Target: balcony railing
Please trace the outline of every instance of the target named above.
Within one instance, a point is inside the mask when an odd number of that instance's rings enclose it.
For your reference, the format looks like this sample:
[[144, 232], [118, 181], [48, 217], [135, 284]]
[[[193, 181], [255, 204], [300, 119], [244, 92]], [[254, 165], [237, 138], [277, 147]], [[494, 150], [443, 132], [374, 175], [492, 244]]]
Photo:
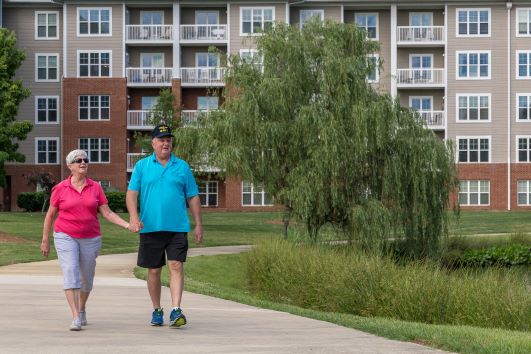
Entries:
[[421, 118], [426, 124], [428, 128], [437, 129], [443, 129], [445, 125], [445, 112], [443, 111], [436, 111], [418, 110], [417, 112], [420, 116]]
[[397, 83], [399, 87], [439, 87], [444, 86], [444, 69], [397, 69]]
[[444, 26], [398, 26], [397, 37], [398, 44], [421, 44], [440, 43], [444, 43], [445, 40], [444, 35]]
[[224, 73], [225, 69], [221, 67], [185, 67], [181, 69], [181, 85], [200, 86], [222, 86], [224, 83]]
[[126, 25], [126, 41], [131, 42], [146, 42], [169, 41], [173, 41], [173, 25]]
[[133, 130], [151, 130], [155, 127], [150, 123], [153, 113], [151, 110], [129, 110], [127, 113], [127, 128]]
[[133, 86], [171, 86], [172, 74], [172, 68], [127, 68], [127, 73], [128, 85]]
[[180, 41], [223, 41], [227, 40], [227, 25], [222, 25], [217, 24], [213, 25], [180, 25]]
[[142, 158], [146, 156], [146, 154], [140, 153], [128, 153], [127, 156], [127, 172], [132, 172], [135, 164], [138, 161]]
[[181, 111], [181, 121], [183, 126], [187, 126], [198, 127], [202, 126], [198, 123], [198, 118], [201, 114], [206, 116], [213, 110], [185, 110]]

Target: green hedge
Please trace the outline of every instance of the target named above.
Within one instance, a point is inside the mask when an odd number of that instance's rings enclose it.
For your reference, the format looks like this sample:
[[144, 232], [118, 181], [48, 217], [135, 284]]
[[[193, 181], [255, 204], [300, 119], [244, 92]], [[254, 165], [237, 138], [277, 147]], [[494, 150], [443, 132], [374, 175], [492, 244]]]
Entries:
[[470, 250], [465, 251], [462, 261], [466, 266], [485, 266], [500, 265], [504, 266], [523, 265], [531, 265], [531, 247], [519, 244], [515, 244], [504, 247], [493, 247], [488, 249]]
[[24, 209], [28, 212], [41, 211], [42, 209], [45, 198], [45, 192], [25, 192], [17, 194], [17, 207]]
[[105, 192], [106, 196], [108, 200], [108, 205], [111, 210], [115, 212], [125, 212], [127, 211], [125, 198], [126, 194], [125, 192]]

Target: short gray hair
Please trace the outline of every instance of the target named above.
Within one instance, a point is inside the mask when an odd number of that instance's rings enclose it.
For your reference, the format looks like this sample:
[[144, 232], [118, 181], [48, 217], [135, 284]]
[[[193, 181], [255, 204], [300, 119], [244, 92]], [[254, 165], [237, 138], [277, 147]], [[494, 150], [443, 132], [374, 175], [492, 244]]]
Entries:
[[67, 164], [71, 164], [75, 161], [77, 157], [86, 158], [88, 157], [86, 151], [79, 149], [75, 149], [77, 150], [73, 150], [66, 156], [66, 160], [65, 158]]

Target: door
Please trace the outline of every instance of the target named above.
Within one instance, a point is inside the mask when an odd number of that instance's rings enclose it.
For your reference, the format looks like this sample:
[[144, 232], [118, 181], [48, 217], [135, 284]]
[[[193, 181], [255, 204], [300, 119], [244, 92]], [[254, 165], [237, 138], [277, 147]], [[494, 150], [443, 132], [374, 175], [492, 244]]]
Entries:
[[433, 36], [433, 13], [429, 12], [428, 13], [422, 12], [410, 12], [409, 20], [409, 24], [412, 28], [414, 40], [421, 41], [430, 40], [434, 39]]
[[215, 53], [196, 53], [196, 67], [198, 67], [199, 81], [202, 82], [219, 79], [219, 69], [217, 69], [219, 61], [219, 55]]
[[141, 67], [146, 69], [142, 70], [143, 72], [143, 82], [165, 82], [164, 73], [164, 53], [141, 53], [140, 55]]
[[217, 35], [221, 35], [221, 34], [217, 25], [219, 24], [219, 11], [196, 11], [195, 16], [195, 21], [197, 28], [197, 39], [208, 39]]
[[413, 80], [417, 83], [428, 82], [432, 82], [432, 69], [433, 55], [429, 54], [410, 54], [410, 68], [414, 70], [412, 70], [412, 76]]
[[432, 119], [433, 101], [433, 97], [429, 96], [410, 96], [410, 107], [419, 112], [422, 118], [429, 124]]

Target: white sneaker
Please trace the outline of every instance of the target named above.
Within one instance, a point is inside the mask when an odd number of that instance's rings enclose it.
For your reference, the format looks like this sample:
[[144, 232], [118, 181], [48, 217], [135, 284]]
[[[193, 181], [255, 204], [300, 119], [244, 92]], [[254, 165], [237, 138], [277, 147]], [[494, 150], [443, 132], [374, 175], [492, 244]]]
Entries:
[[79, 314], [79, 318], [81, 326], [85, 326], [87, 325], [86, 312], [87, 311], [80, 311]]
[[69, 329], [71, 330], [69, 331], [80, 331], [82, 329], [81, 326], [81, 322], [79, 318], [75, 318], [72, 322]]

